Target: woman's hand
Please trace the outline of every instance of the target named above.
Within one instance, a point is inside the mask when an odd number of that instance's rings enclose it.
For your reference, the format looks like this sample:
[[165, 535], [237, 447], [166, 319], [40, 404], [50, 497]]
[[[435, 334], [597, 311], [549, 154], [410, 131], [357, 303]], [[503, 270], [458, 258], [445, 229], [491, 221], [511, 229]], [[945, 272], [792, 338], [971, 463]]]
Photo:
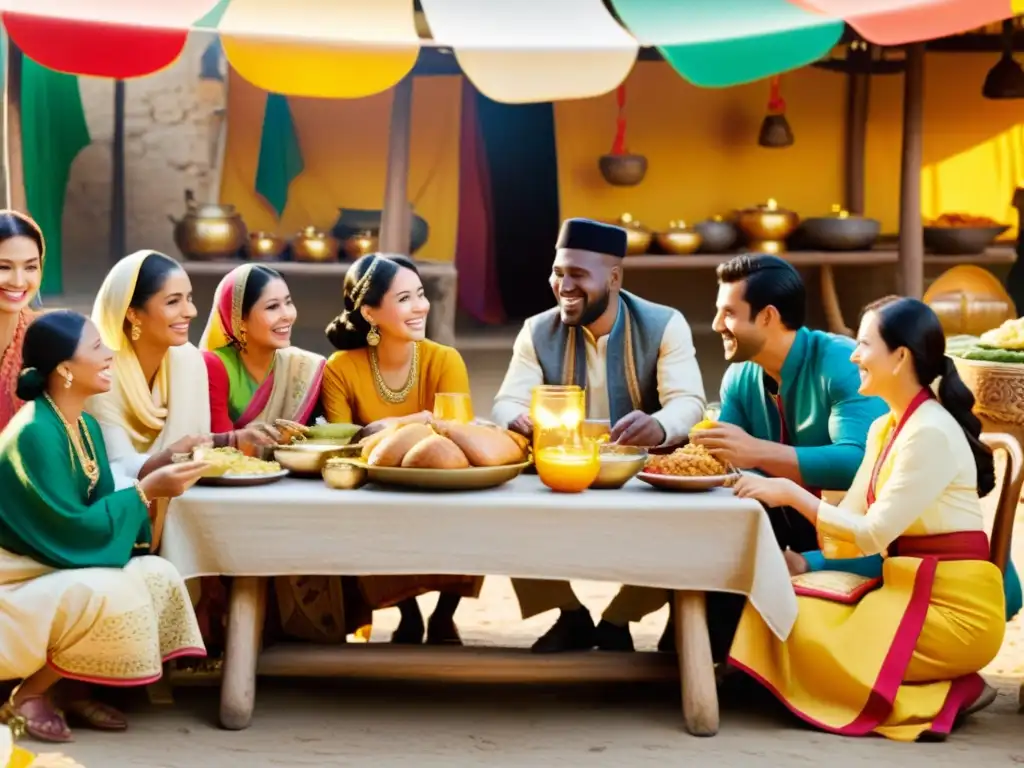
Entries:
[[740, 498], [752, 498], [771, 508], [775, 507], [794, 506], [794, 501], [799, 487], [790, 480], [783, 478], [771, 478], [750, 474], [744, 474], [736, 483], [734, 488], [736, 496]]
[[151, 500], [177, 498], [194, 485], [209, 466], [209, 462], [193, 461], [179, 463], [172, 463], [153, 471], [140, 481], [139, 485], [147, 498]]
[[239, 449], [246, 453], [252, 453], [261, 448], [279, 445], [282, 438], [280, 431], [271, 425], [261, 423], [257, 423], [240, 430], [235, 431], [234, 435]]

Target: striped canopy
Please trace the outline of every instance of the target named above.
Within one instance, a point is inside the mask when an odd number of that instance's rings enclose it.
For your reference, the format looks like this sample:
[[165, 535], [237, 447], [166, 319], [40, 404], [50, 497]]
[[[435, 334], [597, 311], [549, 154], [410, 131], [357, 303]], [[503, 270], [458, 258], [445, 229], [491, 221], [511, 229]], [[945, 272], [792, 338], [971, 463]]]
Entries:
[[600, 0], [420, 0], [432, 39], [421, 39], [411, 0], [71, 0], [0, 0], [0, 13], [9, 36], [29, 58], [55, 70], [75, 74], [126, 79], [148, 75], [175, 63], [193, 29], [219, 33], [226, 57], [241, 76], [267, 91], [294, 96], [353, 99], [388, 90], [412, 70], [422, 45], [451, 48], [466, 76], [490, 99], [511, 104], [592, 97], [615, 89], [630, 72], [641, 46], [654, 46], [681, 76], [702, 87], [723, 87], [751, 81], [808, 64], [824, 56], [838, 41], [847, 22], [870, 42], [886, 45], [910, 43], [959, 33], [1024, 13], [1024, 0], [611, 0], [617, 20]]

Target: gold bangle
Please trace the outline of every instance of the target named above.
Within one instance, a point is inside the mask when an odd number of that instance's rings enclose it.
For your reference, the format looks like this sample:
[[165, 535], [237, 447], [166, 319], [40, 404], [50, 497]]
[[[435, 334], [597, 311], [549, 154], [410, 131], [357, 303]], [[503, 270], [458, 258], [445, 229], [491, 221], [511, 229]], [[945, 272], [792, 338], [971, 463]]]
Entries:
[[151, 503], [144, 491], [140, 483], [136, 481], [134, 484], [135, 489], [140, 499], [144, 506], [149, 507]]

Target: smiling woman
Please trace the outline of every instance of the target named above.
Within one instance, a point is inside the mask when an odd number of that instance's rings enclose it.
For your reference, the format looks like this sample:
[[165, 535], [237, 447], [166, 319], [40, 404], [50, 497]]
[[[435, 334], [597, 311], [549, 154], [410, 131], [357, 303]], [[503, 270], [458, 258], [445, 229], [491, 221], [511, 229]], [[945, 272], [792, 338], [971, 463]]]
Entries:
[[0, 431], [4, 428], [23, 404], [15, 390], [22, 359], [22, 350], [26, 328], [33, 318], [29, 305], [37, 294], [41, 283], [45, 245], [41, 229], [31, 218], [10, 210], [0, 212]]
[[[356, 261], [347, 272], [343, 293], [344, 311], [327, 327], [327, 337], [339, 351], [330, 356], [324, 374], [322, 397], [327, 419], [334, 423], [353, 423], [366, 427], [364, 433], [378, 430], [399, 419], [429, 419], [438, 393], [470, 393], [467, 367], [457, 350], [425, 339], [426, 319], [430, 309], [416, 265], [406, 257], [371, 254]], [[436, 590], [442, 593], [425, 634], [429, 644], [457, 644], [461, 642], [453, 618], [461, 596], [477, 596], [482, 580], [471, 576], [428, 575], [424, 576], [391, 576], [360, 579], [363, 596], [373, 609], [397, 605], [403, 614], [400, 625], [392, 637], [393, 643], [418, 644], [424, 640], [424, 622], [415, 597]]]

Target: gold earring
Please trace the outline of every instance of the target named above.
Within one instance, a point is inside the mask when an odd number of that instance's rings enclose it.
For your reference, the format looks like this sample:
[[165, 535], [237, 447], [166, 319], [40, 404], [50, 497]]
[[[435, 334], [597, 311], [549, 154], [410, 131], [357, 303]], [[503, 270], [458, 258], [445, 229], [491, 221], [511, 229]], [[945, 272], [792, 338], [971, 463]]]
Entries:
[[131, 340], [136, 342], [140, 339], [142, 334], [141, 325], [136, 321], [131, 321]]
[[240, 351], [245, 351], [247, 347], [247, 333], [244, 328], [240, 330], [238, 339]]
[[63, 377], [64, 381], [64, 385], [65, 389], [69, 389], [72, 385], [73, 379], [73, 374], [69, 371], [64, 371], [59, 374]]
[[366, 336], [367, 344], [372, 347], [376, 347], [380, 344], [381, 338], [379, 331], [375, 325], [371, 325], [370, 329]]

